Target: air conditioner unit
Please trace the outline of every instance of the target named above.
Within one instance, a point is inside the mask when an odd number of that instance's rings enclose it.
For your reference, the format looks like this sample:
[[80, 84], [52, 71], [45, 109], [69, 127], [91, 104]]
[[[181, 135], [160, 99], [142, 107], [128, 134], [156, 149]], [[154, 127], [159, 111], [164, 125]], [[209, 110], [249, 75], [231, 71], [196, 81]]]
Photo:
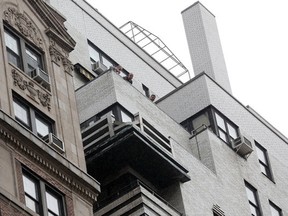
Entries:
[[107, 68], [107, 67], [99, 61], [98, 61], [92, 64], [92, 70], [98, 75], [99, 75], [108, 69]]
[[43, 137], [42, 139], [57, 151], [61, 153], [63, 153], [65, 151], [63, 142], [59, 139], [52, 133], [49, 133], [49, 134]]
[[50, 86], [50, 81], [49, 76], [46, 72], [39, 68], [37, 68], [33, 70], [30, 73], [31, 77], [35, 80], [42, 85], [47, 88]]
[[252, 153], [253, 149], [252, 150], [252, 145], [251, 141], [247, 139], [247, 138], [242, 135], [240, 135], [240, 136], [233, 141], [232, 140], [233, 147], [238, 154], [246, 158], [248, 155]]

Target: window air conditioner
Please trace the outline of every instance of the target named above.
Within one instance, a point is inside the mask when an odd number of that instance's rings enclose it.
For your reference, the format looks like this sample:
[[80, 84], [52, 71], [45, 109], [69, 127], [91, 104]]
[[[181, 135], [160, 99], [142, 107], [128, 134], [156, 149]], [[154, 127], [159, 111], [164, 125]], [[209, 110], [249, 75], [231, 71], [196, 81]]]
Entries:
[[62, 141], [56, 137], [53, 133], [49, 133], [49, 134], [43, 137], [42, 139], [57, 151], [61, 153], [62, 153], [66, 150], [64, 150], [64, 145]]
[[31, 77], [35, 80], [42, 85], [47, 88], [50, 86], [50, 81], [49, 76], [46, 72], [39, 68], [37, 68], [33, 70], [29, 73], [31, 73]]
[[250, 141], [245, 137], [242, 135], [241, 135], [233, 141], [232, 142], [234, 150], [241, 156], [246, 157], [244, 158], [248, 157], [248, 155], [252, 153], [253, 149], [252, 150], [252, 145], [251, 141]]
[[92, 70], [98, 75], [99, 75], [108, 69], [107, 68], [107, 67], [99, 61], [98, 61], [92, 64]]

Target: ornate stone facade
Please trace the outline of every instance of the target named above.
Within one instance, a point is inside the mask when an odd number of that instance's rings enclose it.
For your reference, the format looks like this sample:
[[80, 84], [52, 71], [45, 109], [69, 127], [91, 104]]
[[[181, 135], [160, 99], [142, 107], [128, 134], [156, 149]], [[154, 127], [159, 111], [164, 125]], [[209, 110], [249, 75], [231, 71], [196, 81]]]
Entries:
[[21, 90], [25, 91], [27, 90], [29, 94], [28, 95], [29, 97], [35, 101], [48, 109], [49, 112], [51, 109], [51, 103], [50, 101], [51, 95], [49, 94], [44, 90], [40, 87], [34, 84], [30, 79], [23, 75], [15, 69], [12, 69], [12, 75], [14, 82], [13, 82], [15, 86], [18, 86]]
[[26, 16], [18, 11], [16, 8], [10, 7], [5, 11], [4, 12], [4, 19], [8, 24], [17, 29], [26, 37], [33, 41], [38, 47], [42, 47], [43, 41], [43, 40], [41, 37], [39, 32], [32, 21]]

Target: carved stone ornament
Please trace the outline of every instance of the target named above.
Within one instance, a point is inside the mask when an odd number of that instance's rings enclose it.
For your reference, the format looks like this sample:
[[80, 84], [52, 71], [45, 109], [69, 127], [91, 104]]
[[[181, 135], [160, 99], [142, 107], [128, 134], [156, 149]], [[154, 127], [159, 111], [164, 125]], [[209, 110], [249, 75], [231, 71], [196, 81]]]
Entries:
[[8, 9], [4, 11], [4, 20], [10, 24], [12, 26], [16, 28], [17, 27], [20, 32], [26, 37], [32, 40], [38, 47], [42, 47], [43, 40], [40, 38], [38, 30], [29, 18], [28, 18], [23, 14], [19, 12], [16, 8], [9, 7]]
[[64, 71], [70, 74], [71, 74], [74, 69], [74, 67], [70, 60], [66, 57], [64, 57], [63, 59], [62, 57], [62, 62], [64, 67]]
[[59, 65], [61, 61], [62, 57], [61, 53], [56, 49], [55, 48], [54, 46], [50, 46], [49, 49], [50, 54], [52, 62], [54, 62]]
[[31, 98], [41, 104], [43, 105], [41, 106], [47, 107], [48, 111], [52, 110], [51, 109], [50, 99], [50, 95], [44, 91], [40, 88], [34, 85], [34, 83], [30, 80], [24, 76], [23, 76], [18, 72], [14, 69], [12, 69], [12, 75], [14, 82], [13, 82], [15, 86], [18, 86], [21, 90], [26, 91], [26, 89], [29, 93], [30, 98]]
[[54, 62], [59, 65], [62, 60], [62, 64], [64, 68], [64, 71], [70, 74], [71, 74], [74, 69], [74, 67], [70, 60], [69, 59], [69, 54], [63, 51], [64, 50], [59, 51], [59, 47], [57, 46], [53, 40], [51, 40], [50, 43], [49, 51], [50, 53], [52, 62]]

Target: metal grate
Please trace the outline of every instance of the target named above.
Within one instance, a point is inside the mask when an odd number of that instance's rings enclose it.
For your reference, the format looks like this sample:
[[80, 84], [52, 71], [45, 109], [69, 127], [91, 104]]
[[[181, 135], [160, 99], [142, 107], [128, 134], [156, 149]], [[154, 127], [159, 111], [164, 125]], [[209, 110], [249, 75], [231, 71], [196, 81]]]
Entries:
[[181, 81], [185, 82], [191, 79], [190, 72], [164, 43], [164, 42], [155, 35], [142, 27], [131, 21], [130, 21], [120, 27], [120, 30], [128, 37], [144, 50], [152, 57]]

